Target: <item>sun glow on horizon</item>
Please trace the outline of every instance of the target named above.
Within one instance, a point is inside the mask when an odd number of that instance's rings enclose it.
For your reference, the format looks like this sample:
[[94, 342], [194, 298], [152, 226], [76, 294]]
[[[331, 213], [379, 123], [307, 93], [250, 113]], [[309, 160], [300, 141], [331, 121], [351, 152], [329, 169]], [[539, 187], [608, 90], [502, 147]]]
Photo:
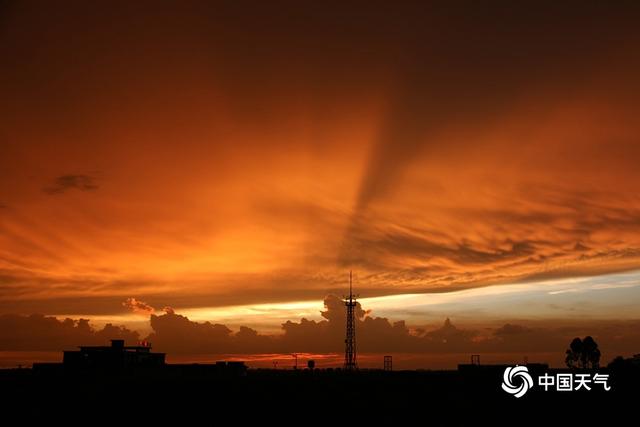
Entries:
[[[636, 317], [635, 305], [628, 302], [640, 296], [640, 270], [623, 273], [586, 277], [547, 280], [520, 284], [505, 284], [448, 292], [392, 295], [359, 299], [361, 306], [375, 317], [387, 317], [391, 320], [406, 320], [409, 325], [423, 326], [429, 324], [440, 324], [446, 317], [455, 318], [457, 323], [466, 324], [491, 323], [508, 318], [519, 319], [526, 318], [539, 321], [564, 319], [568, 322], [579, 321], [587, 309], [592, 318], [610, 319], [611, 307], [618, 307], [615, 319], [632, 319]], [[288, 321], [298, 321], [303, 318], [318, 321], [323, 320], [321, 313], [325, 308], [321, 300], [212, 307], [173, 307], [176, 313], [185, 316], [192, 321], [224, 324], [236, 330], [241, 326], [248, 326], [262, 333], [282, 334], [281, 325]], [[87, 318], [97, 325], [103, 325], [107, 323], [124, 324], [143, 332], [149, 332], [148, 317], [135, 313], [109, 315], [71, 314], [55, 314], [56, 317]], [[580, 302], [576, 303], [571, 295], [580, 294]], [[160, 309], [155, 315], [164, 314]]]

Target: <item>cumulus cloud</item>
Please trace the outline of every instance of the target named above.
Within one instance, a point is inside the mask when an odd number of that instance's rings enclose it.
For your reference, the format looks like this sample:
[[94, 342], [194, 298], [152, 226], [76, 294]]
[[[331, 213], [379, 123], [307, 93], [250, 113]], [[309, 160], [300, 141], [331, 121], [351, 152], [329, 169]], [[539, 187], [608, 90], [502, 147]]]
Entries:
[[151, 315], [150, 324], [153, 331], [146, 340], [152, 343], [158, 349], [180, 353], [225, 353], [229, 347], [232, 331], [224, 325], [207, 322], [201, 323], [190, 321], [187, 317], [177, 314], [171, 310], [162, 315]]
[[156, 311], [152, 306], [142, 301], [135, 299], [137, 298], [129, 297], [121, 304], [125, 307], [129, 309], [133, 312], [139, 314], [147, 316], [152, 314]]
[[139, 332], [129, 330], [125, 327], [108, 324], [101, 329], [95, 329], [87, 319], [79, 319], [75, 320], [68, 318], [61, 320], [54, 317], [35, 314], [28, 316], [5, 314], [0, 316], [0, 350], [6, 351], [29, 350], [64, 350], [73, 349], [80, 345], [104, 345], [111, 339], [123, 339], [127, 342], [134, 343], [139, 341]]
[[[394, 352], [419, 353], [516, 353], [557, 352], [562, 356], [564, 348], [573, 337], [591, 334], [611, 352], [632, 352], [640, 346], [640, 334], [632, 327], [639, 322], [591, 323], [573, 326], [555, 326], [551, 323], [536, 327], [512, 323], [481, 330], [457, 327], [448, 317], [439, 328], [410, 328], [403, 320], [392, 321], [384, 317], [377, 317], [366, 311], [358, 303], [356, 324], [358, 351], [371, 353]], [[321, 312], [323, 320], [318, 321], [303, 318], [297, 321], [289, 320], [282, 324], [282, 335], [264, 335], [251, 328], [241, 327], [236, 333], [224, 325], [207, 322], [202, 323], [191, 321], [187, 317], [171, 312], [159, 316], [151, 315], [152, 332], [147, 339], [157, 348], [170, 353], [280, 353], [309, 352], [313, 353], [342, 352], [344, 348], [346, 309], [340, 298], [330, 294], [324, 300], [325, 310]], [[616, 328], [620, 328], [615, 334], [611, 331]]]
[[[540, 353], [557, 354], [557, 363], [561, 364], [566, 346], [576, 336], [593, 335], [607, 359], [619, 354], [634, 354], [640, 346], [640, 321], [625, 321], [584, 322], [570, 325], [506, 323], [500, 326], [478, 329], [457, 327], [448, 317], [439, 327], [421, 328], [409, 327], [403, 320], [393, 321], [383, 317], [377, 317], [357, 307], [357, 345], [359, 353], [472, 354], [512, 354], [518, 356]], [[331, 295], [325, 299], [325, 308], [320, 321], [304, 319], [282, 323], [282, 334], [266, 335], [244, 325], [235, 331], [223, 324], [193, 321], [171, 310], [159, 315], [150, 314], [151, 333], [145, 338], [155, 350], [173, 354], [259, 354], [304, 352], [315, 353], [342, 353], [344, 346], [346, 309], [338, 297]], [[111, 339], [123, 339], [131, 344], [139, 341], [139, 334], [124, 327], [109, 324], [99, 330], [92, 327], [86, 319], [73, 320], [42, 316], [0, 315], [0, 350], [62, 350], [81, 345], [105, 345]]]

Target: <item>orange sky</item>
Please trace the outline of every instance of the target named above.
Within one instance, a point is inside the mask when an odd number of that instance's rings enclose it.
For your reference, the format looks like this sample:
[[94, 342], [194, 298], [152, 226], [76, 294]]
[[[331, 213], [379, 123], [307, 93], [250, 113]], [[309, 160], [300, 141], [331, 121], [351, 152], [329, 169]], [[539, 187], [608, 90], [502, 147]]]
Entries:
[[435, 5], [384, 7], [333, 4], [238, 7], [200, 3], [170, 6], [119, 3], [99, 5], [79, 1], [63, 6], [25, 2], [4, 4], [0, 25], [0, 94], [0, 312], [115, 316], [127, 310], [121, 303], [132, 296], [159, 308], [167, 305], [184, 309], [322, 300], [327, 293], [343, 294], [349, 268], [357, 272], [359, 293], [368, 297], [450, 291], [488, 285], [626, 271], [640, 268], [640, 133], [639, 112], [640, 34], [635, 6], [555, 5], [552, 11], [540, 6], [473, 5], [447, 9]]

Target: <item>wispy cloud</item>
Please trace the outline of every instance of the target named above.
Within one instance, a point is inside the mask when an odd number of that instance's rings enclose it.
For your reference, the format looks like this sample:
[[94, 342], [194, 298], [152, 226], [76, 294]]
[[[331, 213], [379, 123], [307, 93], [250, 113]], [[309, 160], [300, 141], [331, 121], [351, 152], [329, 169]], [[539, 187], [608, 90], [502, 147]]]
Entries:
[[571, 288], [567, 289], [561, 289], [563, 290], [551, 291], [547, 293], [550, 295], [555, 295], [569, 293], [574, 293], [583, 291], [583, 290], [576, 288]]
[[[328, 13], [314, 20], [318, 33], [296, 25], [255, 25], [254, 18], [242, 12], [240, 25], [229, 26], [222, 10], [211, 11], [212, 20], [179, 12], [180, 32], [157, 27], [133, 49], [121, 49], [108, 14], [96, 13], [95, 25], [81, 26], [82, 18], [65, 12], [65, 22], [42, 22], [48, 11], [17, 13], [7, 47], [11, 52], [40, 51], [38, 62], [17, 56], [16, 66], [0, 68], [0, 83], [12, 114], [4, 132], [12, 138], [6, 155], [0, 156], [0, 199], [10, 205], [0, 221], [0, 268], [17, 272], [1, 279], [0, 308], [15, 309], [13, 301], [75, 298], [90, 311], [101, 307], [96, 296], [117, 299], [116, 306], [133, 294], [158, 308], [188, 300], [203, 306], [305, 300], [345, 289], [345, 272], [352, 268], [359, 276], [358, 291], [367, 296], [448, 291], [499, 284], [627, 270], [640, 266], [639, 121], [640, 102], [637, 19], [616, 6], [603, 15], [598, 8], [554, 7], [553, 13], [532, 16], [526, 7], [522, 19], [508, 19], [479, 3], [452, 25], [450, 12], [418, 8], [403, 16], [360, 7], [358, 32]], [[95, 52], [64, 48], [68, 43], [41, 44], [23, 34], [58, 33], [61, 40], [104, 39], [105, 58], [126, 66], [95, 67]], [[33, 85], [34, 66], [51, 69], [64, 78]], [[222, 36], [208, 39], [202, 49], [154, 49], [159, 42], [169, 47], [198, 45], [212, 25]], [[199, 55], [210, 51], [235, 53], [213, 64]], [[108, 169], [108, 184], [93, 173]], [[147, 79], [148, 69], [158, 70], [157, 78]], [[167, 92], [166, 81], [179, 82]]]
[[621, 283], [617, 284], [605, 284], [595, 285], [591, 287], [592, 289], [597, 290], [613, 289], [624, 288], [631, 288], [635, 287], [640, 286], [640, 283]]
[[78, 175], [70, 174], [56, 177], [51, 183], [43, 188], [43, 192], [50, 195], [55, 195], [64, 193], [70, 190], [89, 191], [97, 190], [99, 187], [94, 176], [79, 174]]

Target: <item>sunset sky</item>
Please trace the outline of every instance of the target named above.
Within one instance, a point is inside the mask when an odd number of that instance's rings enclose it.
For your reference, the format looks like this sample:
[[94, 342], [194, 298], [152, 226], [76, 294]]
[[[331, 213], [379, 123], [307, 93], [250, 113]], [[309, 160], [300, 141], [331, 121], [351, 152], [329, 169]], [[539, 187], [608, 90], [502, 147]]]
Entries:
[[220, 322], [235, 330], [243, 324], [265, 333], [277, 333], [286, 320], [319, 319], [326, 295], [346, 293], [351, 269], [365, 311], [417, 327], [440, 326], [445, 318], [475, 327], [503, 324], [514, 319], [532, 322], [640, 320], [635, 307], [640, 301], [640, 83], [640, 15], [635, 2], [423, 2], [401, 5], [384, 2], [205, 2], [4, 2], [0, 3], [0, 305], [0, 314], [89, 318], [98, 325], [111, 322], [149, 333], [149, 315], [169, 307], [194, 321]]

